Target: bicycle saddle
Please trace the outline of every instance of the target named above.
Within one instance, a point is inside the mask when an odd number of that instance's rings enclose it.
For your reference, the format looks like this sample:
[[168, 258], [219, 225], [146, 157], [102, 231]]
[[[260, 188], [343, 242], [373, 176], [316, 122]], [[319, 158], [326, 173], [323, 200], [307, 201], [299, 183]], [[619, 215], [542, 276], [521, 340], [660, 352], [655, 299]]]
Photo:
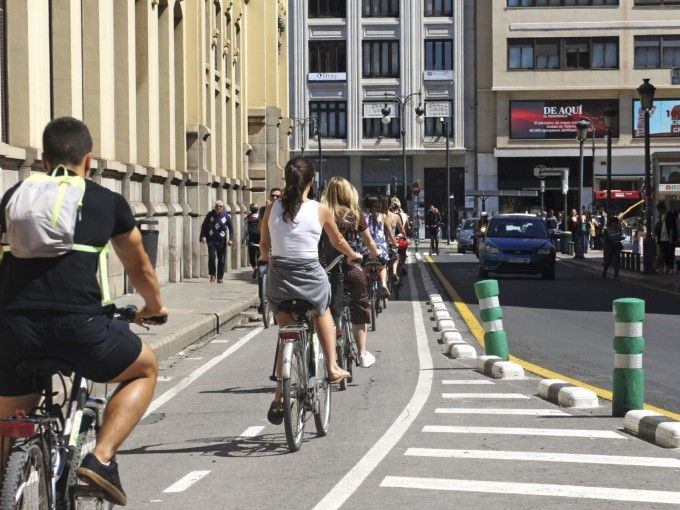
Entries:
[[49, 377], [58, 373], [69, 374], [73, 372], [73, 368], [64, 361], [51, 358], [36, 358], [19, 362], [16, 367], [16, 373], [21, 377], [31, 377], [35, 376], [44, 377]]
[[302, 300], [288, 300], [280, 303], [278, 307], [279, 311], [280, 311], [299, 316], [303, 316], [309, 311], [314, 309], [314, 306], [310, 303], [306, 301]]

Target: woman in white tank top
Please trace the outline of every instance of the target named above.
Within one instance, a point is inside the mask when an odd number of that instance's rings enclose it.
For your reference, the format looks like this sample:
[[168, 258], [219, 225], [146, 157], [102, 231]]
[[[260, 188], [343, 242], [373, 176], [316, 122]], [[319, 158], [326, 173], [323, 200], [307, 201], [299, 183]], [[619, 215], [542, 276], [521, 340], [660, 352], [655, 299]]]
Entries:
[[[322, 230], [326, 232], [332, 245], [350, 260], [361, 260], [362, 256], [353, 251], [338, 229], [332, 212], [328, 207], [308, 198], [314, 179], [314, 168], [310, 162], [301, 158], [296, 158], [288, 162], [285, 169], [285, 186], [280, 199], [267, 206], [261, 226], [261, 261], [270, 262], [267, 281], [267, 297], [275, 313], [278, 326], [282, 327], [294, 323], [289, 314], [278, 309], [281, 302], [295, 299], [310, 302], [315, 309], [314, 322], [324, 353], [331, 382], [337, 383], [351, 375], [339, 367], [336, 360], [336, 333], [333, 318], [328, 309], [330, 304], [330, 284], [325, 271], [319, 263], [318, 246]], [[280, 424], [283, 419], [282, 386], [277, 382], [276, 394], [268, 413], [269, 422]], [[277, 361], [277, 375], [282, 367], [280, 357]]]

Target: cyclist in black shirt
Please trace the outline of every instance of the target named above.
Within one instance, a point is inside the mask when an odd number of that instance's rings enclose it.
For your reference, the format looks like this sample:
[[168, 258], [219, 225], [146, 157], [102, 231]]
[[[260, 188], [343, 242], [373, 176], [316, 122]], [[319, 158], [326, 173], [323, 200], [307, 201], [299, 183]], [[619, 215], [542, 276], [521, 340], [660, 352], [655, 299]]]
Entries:
[[[54, 258], [17, 258], [8, 250], [0, 262], [0, 399], [0, 417], [12, 416], [19, 408], [29, 412], [39, 404], [40, 390], [32, 379], [19, 377], [14, 370], [20, 361], [32, 358], [53, 358], [67, 360], [74, 369], [88, 379], [98, 382], [120, 383], [108, 402], [95, 448], [83, 460], [77, 474], [90, 484], [98, 486], [109, 501], [121, 506], [126, 504], [126, 497], [121, 485], [114, 455], [144, 414], [153, 396], [158, 370], [155, 354], [123, 321], [109, 319], [102, 309], [102, 295], [97, 278], [99, 254], [73, 250]], [[129, 205], [122, 196], [87, 180], [78, 222], [75, 227], [74, 243], [103, 247], [110, 241], [132, 284], [146, 303], [137, 313], [137, 323], [149, 322], [152, 317], [165, 317], [168, 313], [162, 303], [155, 271], [142, 245], [142, 239]], [[43, 133], [42, 167], [48, 172], [60, 164], [71, 174], [87, 178], [90, 172], [92, 140], [85, 124], [73, 118], [58, 118], [49, 123]], [[6, 192], [0, 201], [0, 233], [7, 233], [5, 208], [19, 184]]]

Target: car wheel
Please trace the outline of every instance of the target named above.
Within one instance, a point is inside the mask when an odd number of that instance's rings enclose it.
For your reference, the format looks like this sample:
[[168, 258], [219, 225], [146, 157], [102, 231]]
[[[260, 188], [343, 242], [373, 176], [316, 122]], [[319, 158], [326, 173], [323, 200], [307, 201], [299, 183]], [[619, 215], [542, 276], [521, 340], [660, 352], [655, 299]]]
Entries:
[[489, 272], [481, 268], [479, 270], [479, 277], [484, 279], [488, 278], [489, 274]]
[[554, 280], [555, 278], [555, 267], [553, 264], [552, 266], [542, 273], [542, 275], [543, 279], [550, 280]]
[[457, 251], [459, 253], [464, 254], [465, 252], [465, 248], [459, 247]]

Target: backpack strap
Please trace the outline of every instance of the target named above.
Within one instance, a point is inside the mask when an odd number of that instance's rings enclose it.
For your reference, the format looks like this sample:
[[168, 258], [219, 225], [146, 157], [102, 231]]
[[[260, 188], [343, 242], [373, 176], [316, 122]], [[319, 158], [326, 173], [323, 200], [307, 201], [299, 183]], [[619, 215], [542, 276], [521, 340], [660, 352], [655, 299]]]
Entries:
[[108, 272], [107, 256], [109, 252], [109, 248], [108, 245], [101, 247], [79, 244], [73, 244], [72, 249], [74, 251], [89, 253], [97, 253], [99, 257], [100, 286], [102, 293], [102, 304], [106, 305], [111, 303]]
[[9, 245], [0, 245], [0, 262], [2, 261], [4, 253], [6, 252], [10, 252], [11, 250]]

